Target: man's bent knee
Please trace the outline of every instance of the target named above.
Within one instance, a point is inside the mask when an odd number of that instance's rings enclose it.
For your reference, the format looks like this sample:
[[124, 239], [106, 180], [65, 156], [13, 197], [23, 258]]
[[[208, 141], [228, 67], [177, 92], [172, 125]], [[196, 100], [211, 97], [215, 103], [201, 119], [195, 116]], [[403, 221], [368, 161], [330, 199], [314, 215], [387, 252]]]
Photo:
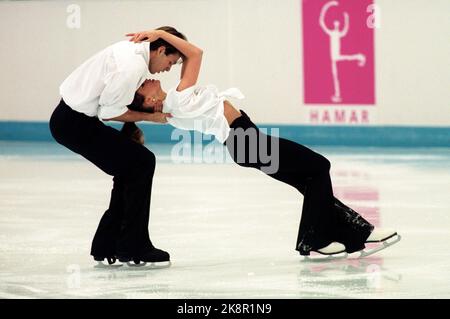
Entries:
[[155, 170], [156, 164], [156, 158], [153, 152], [145, 148], [146, 149], [139, 153], [139, 155], [128, 165], [131, 165], [130, 170], [130, 174], [135, 178], [148, 178], [153, 176]]

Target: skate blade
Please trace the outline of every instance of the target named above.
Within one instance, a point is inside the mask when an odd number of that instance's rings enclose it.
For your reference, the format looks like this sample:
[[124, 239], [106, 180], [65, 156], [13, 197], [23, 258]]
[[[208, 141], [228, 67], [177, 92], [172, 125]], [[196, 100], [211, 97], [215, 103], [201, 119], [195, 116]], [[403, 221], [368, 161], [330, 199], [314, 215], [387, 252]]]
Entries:
[[344, 250], [344, 252], [333, 254], [327, 255], [318, 253], [317, 255], [311, 256], [302, 256], [304, 257], [303, 262], [321, 262], [334, 261], [338, 260], [345, 259], [349, 256], [348, 255]]
[[[393, 245], [397, 243], [401, 240], [401, 236], [397, 234], [394, 234], [394, 235], [382, 241], [378, 241], [374, 243], [380, 243], [381, 245], [377, 247], [370, 249], [360, 251], [360, 255], [356, 258], [364, 258], [368, 256], [372, 255]], [[375, 242], [370, 242], [373, 243]]]
[[124, 265], [120, 263], [114, 264], [105, 263], [102, 261], [97, 261], [97, 265], [94, 266], [94, 268], [106, 269], [117, 268], [122, 267]]
[[130, 268], [133, 269], [161, 269], [168, 268], [171, 266], [171, 262], [169, 261], [167, 262], [142, 262], [138, 264], [136, 264], [133, 262], [126, 262], [125, 265]]

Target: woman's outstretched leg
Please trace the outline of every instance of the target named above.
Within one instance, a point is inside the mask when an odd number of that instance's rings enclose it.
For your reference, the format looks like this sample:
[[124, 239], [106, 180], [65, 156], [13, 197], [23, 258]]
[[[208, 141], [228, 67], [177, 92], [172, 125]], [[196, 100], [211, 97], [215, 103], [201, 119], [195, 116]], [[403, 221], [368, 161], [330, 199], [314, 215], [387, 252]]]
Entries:
[[[225, 114], [230, 123], [231, 130], [230, 135], [225, 143], [234, 161], [241, 166], [259, 169], [271, 177], [288, 184], [294, 187], [304, 195], [304, 201], [296, 248], [302, 254], [307, 255], [312, 250], [317, 250], [335, 241], [343, 243], [347, 248], [354, 251], [364, 248], [364, 242], [374, 227], [352, 210], [338, 201], [333, 195], [331, 181], [329, 173], [330, 163], [325, 157], [301, 145], [286, 139], [275, 137], [262, 133], [244, 112], [231, 109], [226, 105]], [[360, 223], [351, 223], [357, 219]]]

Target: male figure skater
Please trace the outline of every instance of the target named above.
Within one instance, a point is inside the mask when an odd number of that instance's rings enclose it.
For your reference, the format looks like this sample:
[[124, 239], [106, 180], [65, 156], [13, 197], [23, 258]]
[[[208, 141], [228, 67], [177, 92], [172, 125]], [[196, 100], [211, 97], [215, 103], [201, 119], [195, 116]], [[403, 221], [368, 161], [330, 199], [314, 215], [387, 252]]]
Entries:
[[153, 246], [148, 233], [149, 214], [153, 175], [155, 168], [155, 155], [143, 145], [134, 142], [113, 128], [102, 123], [101, 120], [112, 120], [126, 122], [147, 121], [165, 123], [170, 114], [156, 112], [152, 114], [129, 110], [127, 106], [132, 102], [136, 91], [151, 74], [170, 71], [171, 67], [183, 56], [177, 48], [169, 43], [187, 38], [173, 27], [162, 27], [157, 30], [164, 30], [164, 36], [153, 42], [135, 43], [124, 41], [113, 44], [88, 59], [67, 77], [60, 87], [61, 101], [52, 114], [50, 121], [50, 130], [56, 141], [76, 153], [80, 154], [107, 174], [114, 177], [110, 203], [100, 222], [92, 243], [91, 254], [95, 260], [102, 261], [106, 258], [110, 264], [115, 262], [117, 257], [121, 262], [167, 262], [171, 259], [168, 253]]

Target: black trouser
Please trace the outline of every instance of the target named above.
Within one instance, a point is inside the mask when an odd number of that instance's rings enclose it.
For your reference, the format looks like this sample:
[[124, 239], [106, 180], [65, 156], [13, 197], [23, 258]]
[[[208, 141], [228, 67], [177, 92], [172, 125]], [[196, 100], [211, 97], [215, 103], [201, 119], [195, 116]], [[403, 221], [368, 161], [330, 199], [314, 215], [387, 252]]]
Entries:
[[[292, 186], [304, 195], [303, 207], [296, 247], [303, 254], [307, 254], [312, 250], [322, 248], [333, 241], [341, 242], [346, 246], [347, 252], [353, 252], [364, 248], [364, 243], [374, 227], [358, 214], [335, 198], [333, 194], [331, 181], [329, 172], [331, 163], [323, 156], [301, 145], [289, 140], [268, 135], [262, 133], [246, 114], [241, 109], [242, 116], [238, 118], [230, 125], [231, 131], [229, 136], [225, 143], [234, 161], [241, 166], [255, 168], [263, 171], [269, 176]], [[269, 169], [268, 157], [263, 155], [271, 155], [272, 165], [278, 169]], [[256, 134], [248, 134], [249, 130]], [[277, 161], [277, 165], [272, 162]]]
[[130, 257], [136, 256], [153, 247], [148, 234], [149, 211], [153, 176], [156, 162], [154, 154], [144, 146], [132, 141], [113, 128], [105, 125], [97, 117], [91, 117], [73, 110], [61, 100], [51, 116], [50, 123], [50, 130], [56, 141], [76, 153], [81, 155], [109, 175], [114, 176], [110, 205], [102, 217], [92, 243], [91, 254], [95, 256], [110, 256], [114, 255]]

